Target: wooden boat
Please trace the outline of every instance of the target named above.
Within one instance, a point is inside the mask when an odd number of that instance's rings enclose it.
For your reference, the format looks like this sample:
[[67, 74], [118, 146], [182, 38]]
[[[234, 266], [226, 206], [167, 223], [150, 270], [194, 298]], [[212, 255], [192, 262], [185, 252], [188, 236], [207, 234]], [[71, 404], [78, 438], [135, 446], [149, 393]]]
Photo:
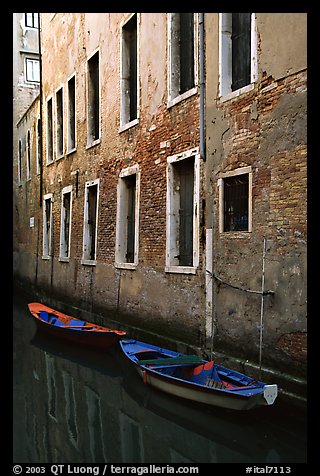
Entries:
[[28, 304], [29, 309], [39, 329], [46, 331], [52, 335], [66, 339], [78, 343], [101, 348], [106, 348], [111, 346], [117, 342], [122, 337], [127, 333], [119, 330], [113, 330], [82, 320], [70, 316], [50, 308], [43, 304], [35, 302]]
[[278, 390], [276, 384], [268, 385], [260, 381], [255, 380], [241, 373], [216, 364], [212, 361], [207, 361], [195, 355], [187, 355], [165, 349], [135, 340], [120, 340], [120, 345], [123, 352], [134, 364], [144, 382], [173, 395], [197, 402], [237, 410], [245, 410], [260, 406], [273, 404], [277, 396]]

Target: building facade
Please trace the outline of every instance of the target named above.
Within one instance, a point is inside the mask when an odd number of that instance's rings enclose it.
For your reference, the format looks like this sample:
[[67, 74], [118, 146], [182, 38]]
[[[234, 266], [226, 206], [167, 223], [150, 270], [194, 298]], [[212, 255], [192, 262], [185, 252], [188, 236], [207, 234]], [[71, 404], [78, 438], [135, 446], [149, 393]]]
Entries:
[[[16, 187], [17, 205], [14, 270], [18, 279], [30, 284], [42, 294], [71, 307], [93, 312], [104, 322], [111, 320], [154, 339], [165, 339], [208, 352], [215, 351], [257, 362], [262, 351], [264, 365], [303, 376], [306, 360], [306, 14], [142, 13], [41, 13], [42, 91], [42, 108], [38, 100], [20, 122], [20, 130], [28, 128], [28, 121], [35, 121], [31, 139], [31, 176], [21, 175], [22, 186]], [[37, 168], [37, 128], [40, 107], [42, 115], [42, 167]], [[261, 294], [262, 274], [266, 293]]]

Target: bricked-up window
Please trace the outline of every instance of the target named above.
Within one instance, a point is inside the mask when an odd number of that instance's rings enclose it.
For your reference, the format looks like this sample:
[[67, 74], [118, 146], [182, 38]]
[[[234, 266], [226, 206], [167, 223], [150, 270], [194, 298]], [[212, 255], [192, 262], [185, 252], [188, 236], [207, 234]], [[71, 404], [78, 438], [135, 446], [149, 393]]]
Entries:
[[27, 154], [26, 173], [26, 179], [29, 180], [31, 179], [31, 139], [30, 130], [27, 131], [26, 150]]
[[67, 148], [68, 152], [73, 151], [76, 147], [76, 117], [75, 110], [76, 112], [75, 105], [76, 107], [75, 100], [76, 102], [75, 95], [75, 76], [74, 76], [68, 80], [68, 127], [67, 144]]
[[99, 52], [96, 52], [88, 61], [88, 127], [88, 145], [92, 145], [99, 140], [100, 136], [100, 96], [99, 73]]
[[29, 28], [39, 28], [39, 20], [38, 13], [25, 13], [25, 26]]
[[166, 265], [166, 271], [171, 272], [195, 272], [195, 269], [198, 265], [198, 246], [199, 240], [198, 236], [199, 226], [199, 156], [196, 149], [174, 156], [168, 157], [167, 184], [167, 242]]
[[83, 251], [83, 260], [82, 262], [84, 265], [87, 260], [92, 262], [96, 260], [97, 233], [98, 211], [98, 201], [99, 183], [99, 179], [95, 180], [86, 183], [85, 194], [84, 217]]
[[61, 214], [60, 246], [60, 258], [70, 258], [70, 251], [71, 229], [71, 220], [72, 198], [72, 186], [67, 186], [62, 191]]
[[139, 171], [138, 165], [122, 170], [119, 177], [118, 188], [117, 216], [116, 233], [116, 265], [126, 267], [136, 266], [138, 262], [139, 221], [139, 192], [140, 188]]
[[49, 258], [51, 255], [52, 227], [52, 223], [53, 219], [52, 212], [52, 200], [53, 194], [48, 194], [44, 196], [43, 209], [43, 258]]
[[19, 140], [18, 147], [18, 179], [20, 185], [22, 181], [22, 142], [23, 141]]
[[63, 106], [63, 90], [61, 87], [56, 93], [56, 150], [57, 158], [59, 158], [63, 155], [64, 149], [63, 145], [64, 143], [64, 128], [63, 119], [64, 115]]
[[187, 92], [195, 86], [195, 50], [194, 19], [194, 13], [171, 13], [169, 18], [170, 32], [170, 40], [169, 38], [170, 52], [170, 98], [173, 99], [180, 95]]
[[220, 46], [219, 50], [220, 58], [219, 64], [220, 92], [220, 96], [223, 96], [251, 85], [257, 80], [257, 36], [255, 20], [255, 13], [219, 13], [219, 38]]
[[52, 162], [54, 158], [53, 153], [54, 155], [53, 148], [54, 139], [53, 136], [53, 109], [52, 98], [50, 98], [47, 102], [47, 163], [51, 163]]
[[251, 167], [244, 167], [231, 172], [225, 173], [218, 183], [220, 188], [219, 191], [220, 213], [220, 232], [238, 232], [236, 231], [246, 232], [251, 231], [252, 227], [252, 176]]
[[137, 14], [134, 14], [125, 24], [122, 28], [122, 47], [121, 51], [122, 55], [121, 60], [121, 125], [127, 124], [137, 119], [138, 115], [137, 99], [138, 87], [137, 41]]

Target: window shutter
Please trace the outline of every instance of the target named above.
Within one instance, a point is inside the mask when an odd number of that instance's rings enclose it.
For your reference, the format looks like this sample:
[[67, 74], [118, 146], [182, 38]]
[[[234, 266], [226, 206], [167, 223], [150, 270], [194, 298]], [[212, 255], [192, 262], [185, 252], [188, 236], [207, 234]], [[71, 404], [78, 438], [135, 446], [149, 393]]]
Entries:
[[231, 87], [233, 91], [250, 84], [251, 72], [251, 13], [232, 13], [232, 83]]

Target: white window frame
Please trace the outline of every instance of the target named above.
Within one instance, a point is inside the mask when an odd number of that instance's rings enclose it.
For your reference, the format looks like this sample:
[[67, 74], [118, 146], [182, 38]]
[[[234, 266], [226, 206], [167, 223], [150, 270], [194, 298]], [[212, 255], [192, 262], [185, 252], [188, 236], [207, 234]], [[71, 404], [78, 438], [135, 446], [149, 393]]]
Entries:
[[[42, 259], [51, 259], [52, 249], [52, 234], [53, 212], [53, 195], [54, 194], [50, 193], [43, 196], [43, 254]], [[49, 222], [50, 222], [49, 237], [46, 228], [46, 201], [50, 199], [50, 215]]]
[[[47, 100], [46, 101], [46, 162], [48, 166], [54, 162], [55, 152], [55, 142], [54, 137], [55, 139], [54, 109], [55, 107], [54, 100], [53, 96], [48, 96]], [[48, 148], [49, 140], [49, 121], [48, 108], [48, 104], [51, 99], [52, 103], [52, 117], [51, 115], [52, 128], [51, 132], [52, 138], [51, 136], [52, 142], [52, 160], [49, 160], [49, 146]]]
[[[26, 82], [29, 83], [34, 83], [39, 84], [40, 82], [40, 62], [38, 58], [34, 58], [26, 57], [25, 60], [25, 74]], [[36, 74], [35, 65], [36, 63], [38, 70], [38, 74]], [[31, 65], [29, 68], [29, 64]]]
[[[64, 88], [61, 84], [55, 91], [55, 98], [54, 115], [53, 113], [55, 120], [55, 142], [56, 160], [60, 159], [64, 157], [64, 150], [65, 138], [64, 129], [65, 131], [64, 116], [65, 107], [64, 100]], [[60, 91], [61, 91], [62, 97], [62, 126], [61, 130], [62, 136], [62, 150], [58, 155], [58, 114], [57, 107], [58, 105], [57, 96]]]
[[[70, 256], [71, 235], [72, 225], [71, 227], [72, 221], [72, 185], [68, 186], [67, 186], [62, 189], [61, 200], [61, 218], [60, 225], [61, 223], [60, 230], [60, 244], [59, 257], [59, 261], [62, 261], [69, 262]], [[70, 215], [69, 228], [68, 249], [68, 253], [66, 257], [64, 254], [64, 245], [65, 247], [64, 233], [65, 229], [64, 228], [64, 213], [65, 213], [63, 205], [64, 201], [64, 195], [68, 193], [70, 193]]]
[[[195, 274], [199, 265], [199, 231], [200, 223], [199, 219], [200, 203], [200, 170], [201, 156], [199, 152], [199, 147], [195, 147], [182, 153], [167, 157], [167, 195], [166, 218], [166, 262], [165, 271], [171, 273]], [[177, 227], [176, 223], [177, 207], [178, 206], [174, 191], [174, 164], [190, 157], [194, 157], [194, 183], [193, 228], [193, 266], [179, 266], [175, 257], [178, 254], [177, 249]]]
[[[140, 47], [139, 49], [140, 41], [140, 13], [132, 13], [120, 23], [120, 123], [119, 132], [122, 132], [138, 124], [140, 116]], [[133, 119], [134, 120], [128, 122], [126, 118], [127, 116], [126, 110], [125, 89], [125, 75], [124, 66], [125, 60], [124, 56], [125, 54], [123, 32], [123, 28], [125, 25], [135, 14], [137, 18], [137, 118]]]
[[[83, 247], [81, 264], [86, 265], [96, 265], [97, 245], [98, 226], [99, 204], [99, 185], [100, 179], [94, 179], [96, 180], [87, 181], [85, 184], [84, 209], [83, 240]], [[88, 243], [89, 237], [88, 214], [88, 195], [90, 187], [97, 185], [97, 191], [96, 214], [95, 237], [95, 254], [94, 259], [89, 259], [87, 253], [86, 248]]]
[[[140, 199], [140, 169], [138, 164], [124, 169], [120, 172], [118, 181], [117, 192], [117, 209], [116, 234], [115, 268], [134, 269], [137, 267], [139, 259], [139, 221]], [[135, 236], [134, 259], [133, 263], [129, 263], [125, 260], [127, 240], [126, 217], [126, 186], [123, 179], [131, 175], [136, 175], [135, 210]]]
[[[87, 142], [86, 149], [93, 147], [101, 142], [101, 58], [100, 49], [98, 46], [91, 54], [87, 59], [86, 66], [86, 94], [87, 116]], [[91, 133], [89, 129], [90, 124], [89, 117], [89, 109], [90, 111], [89, 102], [89, 62], [98, 52], [99, 64], [99, 75], [98, 79], [99, 85], [99, 137], [93, 140], [91, 137]]]
[[173, 15], [177, 15], [177, 13], [168, 13], [167, 16], [168, 34], [167, 38], [168, 50], [168, 64], [167, 68], [168, 72], [167, 79], [167, 87], [168, 91], [167, 104], [167, 108], [169, 108], [189, 97], [196, 94], [198, 91], [199, 78], [198, 51], [198, 32], [199, 18], [197, 13], [194, 13], [194, 83], [195, 83], [194, 87], [187, 91], [182, 94], [174, 94], [173, 90], [172, 77], [172, 65], [174, 61], [174, 58], [172, 58], [173, 53], [172, 42], [172, 31]]
[[[34, 30], [38, 30], [39, 28], [39, 14], [37, 13], [24, 13], [24, 25], [26, 29]], [[37, 19], [37, 26], [31, 26], [27, 25], [26, 18], [27, 15], [34, 15], [32, 23], [33, 22], [34, 24], [35, 22], [34, 20]]]
[[[219, 190], [219, 233], [224, 235], [233, 236], [246, 235], [252, 231], [252, 169], [251, 165], [246, 167], [243, 167], [227, 172], [219, 174], [218, 184]], [[248, 230], [234, 231], [224, 231], [224, 179], [231, 177], [244, 174], [248, 174]]]
[[250, 84], [247, 85], [234, 91], [231, 90], [232, 74], [232, 44], [231, 40], [232, 30], [232, 13], [219, 13], [219, 96], [220, 102], [223, 102], [241, 95], [254, 89], [254, 85], [258, 78], [258, 61], [257, 36], [256, 13], [251, 13], [251, 75]]
[[[68, 78], [67, 85], [67, 154], [74, 153], [77, 149], [77, 131], [76, 110], [77, 106], [76, 91], [76, 73], [74, 73]], [[69, 92], [69, 82], [73, 79], [74, 79], [75, 89], [75, 95], [74, 99], [75, 103], [74, 126], [75, 144], [73, 148], [70, 147], [70, 112], [69, 107], [70, 103]]]

